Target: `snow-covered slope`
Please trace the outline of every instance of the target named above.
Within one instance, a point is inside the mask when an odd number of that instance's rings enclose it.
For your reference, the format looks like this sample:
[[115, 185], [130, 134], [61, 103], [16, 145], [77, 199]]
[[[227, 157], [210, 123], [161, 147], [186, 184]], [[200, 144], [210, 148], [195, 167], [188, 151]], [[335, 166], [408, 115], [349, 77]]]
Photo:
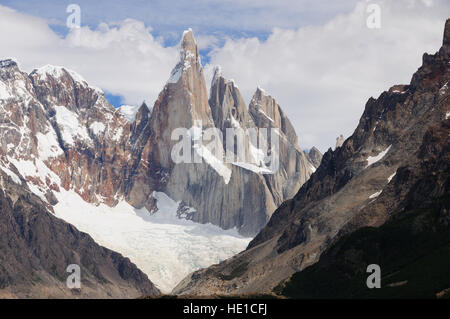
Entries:
[[57, 195], [59, 202], [54, 208], [56, 216], [72, 224], [82, 231], [89, 233], [99, 244], [116, 251], [127, 257], [149, 276], [150, 280], [163, 292], [169, 293], [181, 279], [191, 272], [206, 267], [224, 260], [245, 249], [251, 239], [240, 236], [236, 230], [225, 230], [211, 224], [200, 224], [178, 218], [175, 213], [179, 205], [163, 193], [155, 192], [154, 196], [157, 201], [158, 211], [152, 215], [145, 209], [138, 210], [123, 201], [113, 208], [103, 204], [98, 206], [85, 202], [80, 196], [72, 191], [62, 191]]

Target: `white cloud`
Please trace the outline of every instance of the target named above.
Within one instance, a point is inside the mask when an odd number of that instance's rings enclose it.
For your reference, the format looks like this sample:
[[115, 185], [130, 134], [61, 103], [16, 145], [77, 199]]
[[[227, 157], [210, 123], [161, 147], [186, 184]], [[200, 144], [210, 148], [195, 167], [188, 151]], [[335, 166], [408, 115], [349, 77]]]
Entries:
[[[179, 25], [189, 18], [197, 34], [200, 49], [212, 48], [210, 65], [206, 66], [206, 73], [211, 77], [212, 65], [221, 64], [226, 77], [235, 79], [248, 103], [257, 85], [261, 86], [277, 99], [292, 121], [300, 137], [300, 145], [305, 148], [314, 145], [323, 150], [335, 144], [335, 139], [339, 134], [350, 135], [356, 126], [368, 97], [377, 96], [393, 84], [408, 83], [412, 74], [420, 65], [423, 52], [435, 52], [441, 44], [444, 22], [450, 7], [450, 2], [442, 0], [360, 1], [352, 11], [343, 10], [353, 4], [354, 0], [340, 0], [326, 5], [317, 1], [303, 0], [293, 3], [289, 1], [251, 1], [224, 0], [210, 6], [203, 0], [196, 0], [191, 4], [177, 3], [184, 9], [168, 15], [167, 10], [141, 9], [159, 13], [159, 22], [177, 20]], [[84, 27], [64, 38], [59, 37], [48, 25], [49, 21], [28, 15], [0, 6], [0, 42], [1, 58], [14, 57], [20, 61], [22, 69], [28, 71], [46, 64], [61, 65], [78, 72], [91, 84], [124, 96], [126, 104], [139, 104], [144, 99], [151, 105], [163, 87], [178, 58], [178, 47], [164, 47], [162, 39], [153, 36], [150, 29], [143, 22], [127, 19], [117, 23], [101, 24], [95, 29]], [[262, 30], [269, 25], [279, 25], [286, 29], [274, 28], [267, 39], [263, 41], [256, 38], [237, 38], [233, 32], [223, 46], [219, 47], [230, 26], [235, 30]], [[367, 29], [366, 24], [366, 6], [370, 3], [379, 3], [381, 7], [381, 29]], [[325, 24], [320, 24], [329, 14], [342, 12]], [[307, 16], [308, 26], [296, 21]], [[89, 11], [90, 15], [101, 16], [101, 12]], [[213, 17], [198, 12], [216, 12]], [[82, 10], [87, 10], [88, 3], [82, 5]], [[166, 1], [158, 4], [167, 7]], [[125, 7], [118, 7], [122, 13]]]
[[43, 65], [48, 64], [60, 65], [76, 71], [82, 75], [89, 83], [115, 94], [124, 95], [126, 104], [140, 104], [144, 99], [151, 104], [155, 100], [168, 78], [171, 70], [179, 57], [177, 47], [165, 47], [150, 34], [151, 29], [145, 27], [144, 23], [135, 20], [129, 19], [113, 24], [101, 23], [95, 31], [85, 27], [71, 31], [65, 38], [61, 38], [48, 26], [47, 22], [43, 19], [20, 13], [0, 5], [0, 50], [2, 54], [2, 58], [13, 57], [18, 60], [22, 69], [28, 72]]
[[377, 97], [381, 92], [398, 83], [409, 83], [411, 76], [421, 64], [421, 59], [424, 52], [434, 53], [440, 48], [446, 15], [449, 11], [449, 3], [433, 1], [378, 1], [381, 7], [381, 29], [368, 29], [366, 25], [366, 9], [368, 4], [374, 2], [360, 1], [351, 13], [338, 16], [322, 26], [301, 27], [297, 30], [275, 29], [266, 41], [261, 41], [256, 38], [242, 39], [228, 39], [222, 48], [216, 48], [211, 54], [211, 64], [205, 68], [210, 79], [212, 67], [217, 64], [222, 66], [223, 72], [226, 77], [235, 79], [246, 100], [249, 101], [258, 84], [275, 97], [291, 119], [300, 137], [300, 146], [305, 147], [318, 146], [322, 151], [335, 144], [335, 137], [342, 133], [347, 137], [353, 132], [363, 111], [365, 103], [370, 96]]

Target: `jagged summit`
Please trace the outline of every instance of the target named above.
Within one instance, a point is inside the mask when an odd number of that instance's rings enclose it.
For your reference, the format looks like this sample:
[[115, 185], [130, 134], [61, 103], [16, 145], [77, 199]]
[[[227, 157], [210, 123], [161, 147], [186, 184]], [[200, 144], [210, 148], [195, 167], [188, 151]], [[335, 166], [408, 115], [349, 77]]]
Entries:
[[322, 159], [322, 153], [314, 146], [309, 150], [308, 155], [308, 156], [313, 165], [317, 168], [320, 166], [320, 163]]
[[446, 22], [444, 31], [443, 42], [443, 46], [450, 46], [450, 19], [447, 19]]
[[194, 51], [196, 50], [197, 46], [192, 29], [190, 28], [183, 32], [183, 34], [181, 42], [181, 47], [183, 50]]
[[187, 29], [189, 30], [184, 31], [180, 44], [180, 53], [181, 61], [189, 61], [192, 63], [200, 62], [200, 57], [199, 55], [198, 48], [192, 29]]
[[7, 59], [1, 60], [0, 61], [0, 68], [6, 68], [13, 67], [17, 67], [18, 63], [14, 59], [10, 58]]
[[180, 42], [180, 60], [171, 72], [170, 77], [167, 83], [178, 83], [183, 74], [191, 69], [195, 69], [194, 73], [203, 73], [200, 56], [198, 50], [198, 48], [192, 31], [193, 30], [189, 29], [183, 32], [183, 36]]

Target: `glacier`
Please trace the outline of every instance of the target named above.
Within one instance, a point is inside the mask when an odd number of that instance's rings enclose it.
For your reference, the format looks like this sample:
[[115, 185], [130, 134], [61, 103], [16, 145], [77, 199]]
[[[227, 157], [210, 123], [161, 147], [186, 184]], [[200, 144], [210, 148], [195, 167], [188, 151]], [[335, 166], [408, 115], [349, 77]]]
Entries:
[[194, 271], [217, 263], [238, 253], [246, 248], [251, 239], [239, 235], [236, 229], [224, 230], [217, 226], [210, 224], [199, 224], [188, 220], [177, 218], [176, 213], [179, 204], [163, 193], [159, 192], [152, 193], [156, 200], [158, 209], [154, 214], [150, 214], [146, 209], [136, 209], [124, 201], [120, 201], [115, 207], [110, 207], [104, 204], [96, 205], [86, 202], [75, 192], [62, 189], [60, 193], [54, 192], [59, 202], [54, 207], [55, 215], [76, 227], [81, 231], [88, 233], [96, 242], [127, 257], [140, 268], [163, 293], [169, 293], [185, 276]]

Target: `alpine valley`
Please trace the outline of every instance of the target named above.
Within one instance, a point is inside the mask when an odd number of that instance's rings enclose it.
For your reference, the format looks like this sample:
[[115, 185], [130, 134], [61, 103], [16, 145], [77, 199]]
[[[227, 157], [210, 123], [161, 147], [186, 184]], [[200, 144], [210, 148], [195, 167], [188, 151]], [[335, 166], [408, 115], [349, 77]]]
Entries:
[[[225, 78], [217, 66], [208, 92], [198, 49], [192, 30], [185, 31], [180, 42], [180, 57], [154, 105], [112, 107], [102, 90], [87, 83], [79, 74], [64, 67], [47, 65], [27, 73], [21, 71], [17, 61], [8, 58], [0, 62], [0, 298], [134, 298], [142, 296], [155, 297], [165, 294], [197, 296], [270, 294], [283, 297], [443, 297], [450, 293], [450, 278], [445, 270], [450, 266], [449, 138], [450, 132], [450, 107], [448, 85], [450, 74], [450, 20], [446, 21], [442, 48], [433, 55], [423, 54], [423, 63], [407, 85], [395, 85], [375, 99], [369, 98], [356, 130], [349, 138], [338, 137], [335, 150], [329, 149], [323, 156], [315, 146], [306, 152], [301, 149], [294, 127], [277, 101], [262, 89], [258, 87], [247, 107], [235, 81]], [[231, 128], [261, 132], [269, 127], [278, 133], [278, 167], [274, 172], [264, 167], [265, 156], [251, 140], [242, 143], [247, 158], [224, 161], [200, 145], [194, 146], [193, 153], [201, 159], [192, 163], [174, 162], [172, 153], [178, 142], [172, 138], [177, 128], [187, 128], [192, 135], [213, 128], [224, 132]], [[364, 288], [367, 264], [380, 264], [383, 268], [383, 289], [370, 293]], [[81, 267], [81, 289], [66, 288], [67, 266], [75, 263]], [[420, 284], [418, 270], [429, 269], [427, 285]], [[225, 152], [226, 142], [217, 144]]]

